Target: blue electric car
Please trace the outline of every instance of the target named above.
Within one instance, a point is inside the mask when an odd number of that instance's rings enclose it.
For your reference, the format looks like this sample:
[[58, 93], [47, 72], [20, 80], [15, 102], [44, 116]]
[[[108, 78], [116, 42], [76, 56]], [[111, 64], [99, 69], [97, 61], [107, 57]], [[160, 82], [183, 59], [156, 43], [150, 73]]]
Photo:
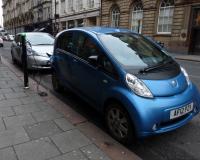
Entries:
[[160, 47], [153, 42], [141, 35], [124, 29], [96, 27], [77, 28], [66, 30], [58, 34], [56, 38], [52, 60], [52, 70], [53, 68], [52, 81], [53, 87], [56, 91], [60, 91], [64, 88], [70, 89], [80, 96], [99, 111], [105, 115], [105, 121], [112, 136], [122, 143], [130, 142], [134, 136], [141, 137], [145, 137], [170, 131], [178, 128], [184, 125], [192, 119], [200, 111], [200, 95], [196, 87], [190, 80], [186, 71]]

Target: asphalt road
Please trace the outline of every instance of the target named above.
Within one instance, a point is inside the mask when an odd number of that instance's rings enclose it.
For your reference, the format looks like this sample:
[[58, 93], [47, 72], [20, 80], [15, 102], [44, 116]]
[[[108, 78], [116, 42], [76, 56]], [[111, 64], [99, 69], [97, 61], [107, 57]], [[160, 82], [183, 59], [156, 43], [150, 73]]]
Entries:
[[[128, 148], [131, 150], [144, 160], [200, 160], [200, 115], [197, 115], [191, 122], [185, 126], [175, 131], [157, 136], [152, 137], [142, 140], [136, 142]], [[102, 117], [97, 113], [82, 100], [72, 93], [67, 92], [63, 94], [59, 94], [53, 93], [78, 112], [89, 119], [96, 125], [100, 127], [104, 130], [105, 129], [102, 123]], [[200, 90], [200, 62], [182, 61], [178, 61], [181, 65], [185, 67], [189, 74], [191, 79], [197, 86]], [[30, 75], [38, 80], [41, 84], [52, 91], [50, 72], [34, 72]], [[10, 43], [5, 41], [4, 47], [0, 49], [0, 54], [5, 58], [12, 64], [10, 53]]]

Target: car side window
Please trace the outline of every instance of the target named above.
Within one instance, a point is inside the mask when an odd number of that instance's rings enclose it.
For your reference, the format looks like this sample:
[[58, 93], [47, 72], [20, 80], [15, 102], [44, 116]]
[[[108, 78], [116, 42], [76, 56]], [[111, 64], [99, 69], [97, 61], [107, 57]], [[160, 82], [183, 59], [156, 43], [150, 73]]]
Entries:
[[114, 68], [114, 67], [110, 61], [105, 55], [101, 55], [98, 59], [98, 64], [103, 71], [109, 75], [115, 78], [117, 78], [117, 73], [115, 69]]
[[89, 62], [89, 57], [92, 56], [97, 56], [101, 53], [100, 52], [98, 47], [92, 39], [86, 35], [82, 34], [81, 34], [79, 35], [78, 35], [76, 43], [76, 52], [77, 56]]
[[57, 48], [58, 48], [70, 53], [74, 53], [74, 49], [73, 36], [73, 32], [67, 32], [65, 33], [61, 36], [60, 37], [57, 42]]

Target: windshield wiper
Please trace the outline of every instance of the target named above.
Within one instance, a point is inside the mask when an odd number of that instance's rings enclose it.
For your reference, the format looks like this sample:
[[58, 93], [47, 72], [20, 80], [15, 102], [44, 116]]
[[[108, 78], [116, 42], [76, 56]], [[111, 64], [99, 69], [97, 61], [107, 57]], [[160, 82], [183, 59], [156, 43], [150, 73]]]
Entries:
[[146, 73], [153, 70], [157, 69], [166, 65], [167, 64], [172, 62], [172, 61], [171, 57], [170, 59], [159, 63], [157, 65], [149, 66], [143, 69], [139, 70], [139, 73]]

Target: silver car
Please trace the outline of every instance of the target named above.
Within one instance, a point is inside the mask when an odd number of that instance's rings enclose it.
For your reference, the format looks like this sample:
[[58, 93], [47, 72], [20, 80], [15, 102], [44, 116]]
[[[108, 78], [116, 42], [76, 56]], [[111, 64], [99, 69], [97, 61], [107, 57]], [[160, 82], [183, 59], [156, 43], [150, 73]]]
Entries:
[[49, 69], [51, 68], [50, 63], [50, 57], [52, 56], [53, 52], [54, 37], [47, 33], [37, 32], [27, 32], [25, 33], [21, 33], [17, 34], [11, 46], [11, 54], [13, 63], [19, 62], [19, 63], [23, 64], [22, 57], [22, 53], [21, 40], [22, 34], [25, 34], [26, 36], [27, 57], [27, 61], [28, 69]]

